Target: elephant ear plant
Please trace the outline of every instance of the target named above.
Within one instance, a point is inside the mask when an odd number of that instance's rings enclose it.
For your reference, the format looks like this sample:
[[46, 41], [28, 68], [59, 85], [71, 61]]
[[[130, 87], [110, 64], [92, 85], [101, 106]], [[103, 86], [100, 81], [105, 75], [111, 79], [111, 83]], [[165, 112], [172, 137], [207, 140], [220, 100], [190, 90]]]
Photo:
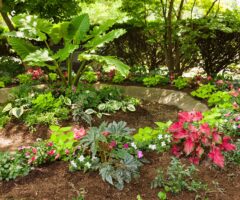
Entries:
[[[87, 65], [92, 62], [98, 62], [104, 65], [104, 70], [108, 72], [113, 65], [118, 70], [121, 75], [126, 76], [129, 70], [129, 67], [114, 57], [110, 56], [102, 56], [95, 54], [96, 50], [100, 47], [125, 33], [125, 29], [117, 29], [109, 31], [113, 24], [113, 21], [108, 21], [100, 26], [96, 26], [90, 29], [89, 15], [83, 14], [75, 17], [70, 21], [55, 24], [45, 19], [41, 19], [35, 16], [27, 15], [22, 15], [14, 16], [12, 19], [18, 30], [4, 34], [8, 37], [8, 41], [11, 46], [20, 57], [25, 64], [31, 66], [46, 67], [55, 72], [60, 76], [63, 83], [70, 86], [78, 84], [79, 80]], [[79, 52], [78, 59], [80, 63], [75, 76], [73, 78], [72, 68], [73, 54], [76, 50]], [[54, 50], [54, 46], [64, 46], [58, 50]], [[67, 69], [67, 77], [64, 76], [65, 69]]]

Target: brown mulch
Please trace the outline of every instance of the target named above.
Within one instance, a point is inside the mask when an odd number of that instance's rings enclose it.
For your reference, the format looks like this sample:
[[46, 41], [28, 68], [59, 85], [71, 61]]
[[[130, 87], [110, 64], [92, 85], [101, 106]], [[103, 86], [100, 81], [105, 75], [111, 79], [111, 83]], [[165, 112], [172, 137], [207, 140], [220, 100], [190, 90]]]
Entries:
[[[15, 179], [17, 180], [0, 182], [0, 199], [3, 200], [34, 200], [71, 200], [79, 194], [85, 194], [85, 200], [136, 200], [137, 195], [140, 194], [143, 200], [158, 200], [157, 193], [162, 189], [151, 189], [150, 184], [156, 174], [156, 169], [160, 168], [167, 169], [172, 156], [168, 153], [158, 154], [154, 153], [144, 153], [149, 162], [141, 168], [140, 178], [125, 185], [124, 190], [120, 191], [111, 186], [103, 181], [97, 172], [89, 172], [84, 174], [83, 172], [69, 172], [67, 163], [60, 161], [38, 167], [27, 176]], [[240, 172], [239, 167], [231, 165], [222, 170], [214, 168], [207, 161], [203, 161], [198, 167], [197, 178], [208, 185], [208, 191], [198, 193], [202, 198], [197, 199], [205, 199], [206, 196], [211, 200], [240, 200], [240, 181], [239, 183]], [[104, 117], [102, 120], [96, 119], [93, 125], [99, 125], [101, 121], [118, 121], [122, 120], [127, 122], [129, 126], [136, 129], [147, 126], [154, 126], [154, 122], [161, 121], [176, 120], [178, 109], [172, 106], [161, 105], [156, 103], [145, 103], [135, 111], [137, 112], [129, 113], [120, 112], [108, 117]], [[46, 127], [41, 127], [37, 132], [32, 134], [21, 124], [16, 124], [12, 123], [5, 128], [1, 134], [7, 138], [12, 138], [24, 137], [20, 140], [22, 145], [27, 141], [30, 143], [39, 137], [48, 138], [48, 133]], [[176, 195], [168, 194], [168, 199], [173, 200], [194, 200], [197, 194], [184, 191]], [[16, 148], [17, 143], [13, 145], [7, 148]], [[187, 164], [186, 160], [181, 160]]]

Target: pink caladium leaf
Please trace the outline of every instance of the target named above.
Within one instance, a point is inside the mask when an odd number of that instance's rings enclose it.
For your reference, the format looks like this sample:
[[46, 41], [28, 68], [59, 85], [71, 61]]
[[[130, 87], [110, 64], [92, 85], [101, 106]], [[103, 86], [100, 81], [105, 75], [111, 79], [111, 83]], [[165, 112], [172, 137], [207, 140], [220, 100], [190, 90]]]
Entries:
[[192, 164], [199, 165], [200, 159], [197, 157], [190, 157], [189, 160]]
[[183, 127], [184, 123], [182, 122], [176, 122], [174, 123], [169, 127], [169, 131], [173, 133], [176, 132], [177, 132], [183, 129]]
[[196, 153], [199, 158], [201, 157], [204, 152], [204, 149], [200, 146], [199, 145], [196, 149]]
[[208, 124], [206, 123], [202, 124], [200, 126], [200, 131], [205, 134], [209, 137], [211, 134], [211, 130]]
[[220, 144], [221, 142], [221, 137], [219, 133], [217, 132], [213, 132], [212, 135], [213, 142], [216, 143]]
[[194, 112], [196, 111], [190, 113], [192, 113], [192, 121], [194, 122], [199, 121], [203, 119], [203, 116], [201, 112]]
[[186, 139], [186, 141], [184, 143], [184, 151], [188, 156], [193, 150], [195, 145], [191, 138], [190, 138]]
[[197, 132], [199, 130], [192, 124], [188, 124], [188, 130], [191, 132]]
[[171, 150], [172, 154], [177, 157], [179, 157], [181, 154], [180, 149], [181, 151], [180, 147], [176, 146], [178, 145], [173, 145], [172, 149]]
[[213, 162], [214, 163], [218, 166], [222, 168], [224, 167], [224, 157], [221, 152], [219, 147], [217, 147], [213, 146], [211, 150], [208, 155], [208, 156]]
[[189, 134], [188, 131], [187, 131], [183, 129], [173, 134], [173, 138], [176, 139], [180, 139], [188, 137]]
[[236, 146], [235, 145], [230, 143], [230, 140], [231, 138], [227, 136], [224, 136], [223, 139], [221, 146], [220, 146], [222, 150], [229, 151], [231, 151], [236, 150]]
[[192, 116], [190, 112], [179, 112], [178, 115], [179, 122], [192, 122]]

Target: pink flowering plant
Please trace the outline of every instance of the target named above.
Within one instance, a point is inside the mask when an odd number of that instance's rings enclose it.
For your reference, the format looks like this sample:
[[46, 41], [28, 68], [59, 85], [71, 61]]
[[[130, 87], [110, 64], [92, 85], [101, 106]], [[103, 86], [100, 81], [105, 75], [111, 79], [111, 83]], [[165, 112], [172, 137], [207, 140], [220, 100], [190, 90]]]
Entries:
[[236, 149], [235, 145], [231, 144], [231, 140], [230, 136], [226, 136], [224, 133], [220, 132], [215, 127], [211, 128], [208, 123], [201, 123], [203, 116], [201, 112], [197, 112], [193, 111], [194, 112], [180, 112], [178, 115], [178, 121], [172, 124], [169, 128], [169, 132], [172, 133], [173, 141], [173, 145], [171, 150], [173, 154], [177, 157], [183, 156], [187, 156], [191, 162], [195, 164], [199, 164], [200, 160], [207, 156], [213, 163], [220, 167], [224, 168], [224, 160], [223, 151], [232, 151]]
[[31, 146], [21, 146], [18, 148], [18, 152], [22, 154], [26, 159], [27, 164], [33, 166], [37, 166], [45, 163], [54, 161], [60, 158], [60, 156], [57, 152], [55, 145], [51, 142], [40, 140], [33, 145]]
[[75, 148], [77, 145], [78, 141], [86, 135], [86, 132], [84, 128], [61, 127], [57, 126], [50, 126], [51, 134], [49, 141], [50, 142], [54, 143], [56, 147], [56, 152], [61, 156], [63, 160], [68, 160], [70, 156], [71, 155], [72, 155], [75, 150]]

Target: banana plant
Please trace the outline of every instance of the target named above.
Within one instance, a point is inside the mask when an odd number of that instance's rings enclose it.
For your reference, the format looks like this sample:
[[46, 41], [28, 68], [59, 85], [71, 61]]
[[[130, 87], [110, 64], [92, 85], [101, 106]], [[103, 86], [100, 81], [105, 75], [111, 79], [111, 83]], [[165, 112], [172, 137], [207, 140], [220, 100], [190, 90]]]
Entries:
[[[129, 67], [115, 57], [109, 56], [101, 56], [96, 54], [97, 49], [107, 43], [123, 35], [126, 31], [123, 29], [117, 29], [109, 31], [115, 22], [110, 20], [99, 26], [90, 27], [90, 22], [88, 14], [83, 14], [75, 17], [70, 21], [55, 24], [45, 19], [43, 19], [30, 15], [22, 15], [14, 16], [12, 20], [17, 28], [17, 31], [13, 31], [5, 34], [8, 38], [9, 43], [15, 52], [19, 55], [23, 62], [29, 66], [47, 67], [51, 70], [55, 71], [60, 77], [63, 83], [70, 86], [78, 84], [80, 78], [86, 67], [86, 65], [94, 61], [102, 64], [105, 71], [111, 70], [109, 68], [113, 66], [125, 77], [129, 71]], [[74, 78], [72, 75], [72, 66], [73, 54], [76, 50], [80, 51], [78, 57], [79, 63], [79, 67]], [[63, 72], [64, 68], [62, 67], [63, 63], [66, 67], [69, 76], [65, 77]], [[63, 45], [63, 47], [57, 51], [54, 51], [53, 46], [55, 45]]]

